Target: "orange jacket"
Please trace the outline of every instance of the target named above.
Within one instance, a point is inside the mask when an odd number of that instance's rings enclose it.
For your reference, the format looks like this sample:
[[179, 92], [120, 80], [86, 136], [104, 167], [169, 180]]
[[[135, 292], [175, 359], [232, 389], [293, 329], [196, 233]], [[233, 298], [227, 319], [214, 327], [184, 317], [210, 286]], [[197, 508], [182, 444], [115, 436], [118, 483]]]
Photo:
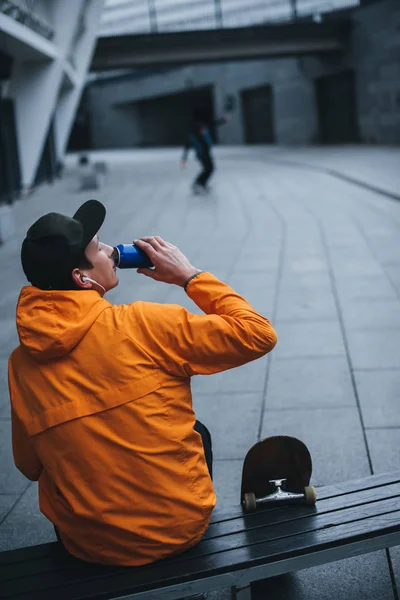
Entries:
[[12, 409], [13, 446], [15, 464], [27, 478], [39, 481], [40, 510], [56, 525], [65, 546], [75, 556], [91, 562], [126, 565], [141, 565], [189, 548], [199, 541], [207, 528], [215, 501], [215, 494], [205, 461], [200, 435], [193, 430], [195, 416], [192, 407], [190, 376], [197, 374], [212, 374], [246, 363], [263, 355], [273, 348], [277, 338], [270, 323], [229, 287], [208, 273], [202, 273], [188, 284], [187, 293], [206, 314], [196, 315], [179, 306], [142, 302], [113, 306], [94, 291], [43, 291], [31, 286], [22, 289], [17, 308], [17, 325], [20, 343], [9, 359], [9, 384]]

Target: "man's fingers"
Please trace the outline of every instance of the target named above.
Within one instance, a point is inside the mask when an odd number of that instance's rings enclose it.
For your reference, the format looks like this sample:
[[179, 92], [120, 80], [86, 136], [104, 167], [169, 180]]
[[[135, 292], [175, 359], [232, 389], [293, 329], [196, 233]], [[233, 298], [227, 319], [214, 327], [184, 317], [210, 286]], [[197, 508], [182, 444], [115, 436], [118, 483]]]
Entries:
[[138, 270], [137, 268], [137, 273], [142, 274], [155, 280], [159, 281], [159, 276], [157, 272], [155, 270], [147, 268], [139, 268]]
[[150, 245], [154, 248], [156, 249], [159, 248], [160, 245], [155, 236], [146, 236], [148, 237], [143, 237], [138, 241], [141, 241]]
[[139, 240], [135, 240], [134, 243], [136, 245], [150, 256], [150, 257], [156, 253], [162, 248], [160, 244], [153, 238], [142, 238]]
[[144, 251], [150, 258], [152, 260], [157, 253], [157, 252], [153, 247], [153, 246], [148, 243], [143, 241], [144, 240], [135, 240], [134, 243], [137, 247]]
[[156, 250], [160, 250], [160, 249], [162, 246], [159, 240], [161, 240], [163, 239], [158, 236], [151, 236], [147, 237], [142, 237], [141, 240], [149, 244]]
[[[154, 250], [159, 251], [163, 248], [174, 248], [174, 246], [159, 236], [152, 236], [150, 237], [144, 237], [139, 240], [135, 240], [134, 243], [141, 247], [140, 244], [142, 242], [151, 246]], [[136, 243], [139, 242], [139, 244]]]
[[155, 238], [161, 246], [166, 247], [168, 247], [168, 243], [159, 236], [155, 236]]

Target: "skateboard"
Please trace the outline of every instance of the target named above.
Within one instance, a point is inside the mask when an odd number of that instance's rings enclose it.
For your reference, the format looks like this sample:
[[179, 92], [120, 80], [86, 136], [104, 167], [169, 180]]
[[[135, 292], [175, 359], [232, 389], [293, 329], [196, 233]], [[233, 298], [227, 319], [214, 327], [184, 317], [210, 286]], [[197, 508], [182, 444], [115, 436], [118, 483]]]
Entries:
[[193, 194], [202, 196], [209, 195], [211, 192], [211, 187], [207, 185], [203, 187], [199, 184], [198, 184], [193, 183], [191, 187]]
[[251, 447], [246, 456], [243, 465], [241, 491], [241, 502], [246, 512], [255, 512], [257, 505], [266, 504], [274, 505], [281, 503], [303, 503], [314, 506], [317, 498], [315, 488], [309, 485], [312, 472], [312, 463], [311, 456], [305, 444], [297, 438], [286, 436], [273, 436], [262, 440]]

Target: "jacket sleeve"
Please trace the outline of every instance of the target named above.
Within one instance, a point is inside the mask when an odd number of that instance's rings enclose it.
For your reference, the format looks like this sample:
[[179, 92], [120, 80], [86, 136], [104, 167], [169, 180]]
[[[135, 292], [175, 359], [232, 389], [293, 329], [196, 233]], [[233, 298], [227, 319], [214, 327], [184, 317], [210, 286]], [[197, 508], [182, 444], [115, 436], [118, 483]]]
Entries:
[[14, 461], [16, 466], [26, 477], [32, 481], [37, 481], [43, 471], [43, 467], [35, 451], [28, 435], [21, 422], [18, 418], [14, 410], [11, 411], [12, 433], [12, 445]]
[[134, 308], [134, 314], [129, 310], [135, 324], [134, 338], [158, 364], [171, 374], [184, 377], [200, 374], [212, 374], [245, 364], [264, 355], [273, 349], [277, 341], [277, 336], [269, 320], [258, 313], [246, 301], [227, 285], [208, 273], [202, 273], [188, 283], [187, 293], [206, 315], [191, 314], [185, 308], [175, 305], [167, 305], [139, 302], [129, 305]]

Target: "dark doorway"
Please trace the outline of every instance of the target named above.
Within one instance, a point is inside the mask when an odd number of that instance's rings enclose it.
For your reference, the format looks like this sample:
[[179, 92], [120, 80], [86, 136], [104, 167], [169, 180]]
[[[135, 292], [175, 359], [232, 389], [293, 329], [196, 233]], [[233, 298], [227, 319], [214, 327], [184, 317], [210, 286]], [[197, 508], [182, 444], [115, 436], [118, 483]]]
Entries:
[[[140, 130], [140, 136], [139, 145], [144, 147], [165, 146], [179, 146], [184, 144], [193, 125], [194, 118], [203, 120], [211, 126], [214, 119], [214, 111], [213, 90], [212, 86], [208, 86], [137, 102], [134, 105]], [[215, 137], [217, 132], [213, 131]]]
[[12, 58], [8, 55], [1, 51], [0, 52], [0, 80], [9, 80], [11, 77], [12, 66], [13, 62]]
[[274, 130], [273, 91], [271, 85], [265, 85], [260, 87], [243, 90], [241, 93], [241, 100], [245, 139], [246, 144], [269, 144], [274, 143]]
[[0, 203], [4, 202], [11, 203], [19, 194], [21, 187], [21, 182], [19, 162], [13, 101], [10, 99], [0, 99]]
[[315, 85], [317, 99], [320, 139], [321, 143], [332, 144], [353, 143], [358, 141], [358, 132], [356, 102], [355, 83], [354, 71], [346, 71], [338, 74], [322, 77], [316, 80]]
[[82, 95], [80, 103], [76, 114], [75, 121], [72, 128], [67, 146], [67, 152], [73, 152], [87, 150], [92, 147], [91, 120], [90, 110], [88, 102], [88, 95], [85, 89]]
[[57, 173], [57, 165], [54, 135], [54, 130], [53, 123], [51, 123], [44, 147], [39, 165], [36, 173], [35, 184], [41, 183], [45, 181], [52, 183]]

